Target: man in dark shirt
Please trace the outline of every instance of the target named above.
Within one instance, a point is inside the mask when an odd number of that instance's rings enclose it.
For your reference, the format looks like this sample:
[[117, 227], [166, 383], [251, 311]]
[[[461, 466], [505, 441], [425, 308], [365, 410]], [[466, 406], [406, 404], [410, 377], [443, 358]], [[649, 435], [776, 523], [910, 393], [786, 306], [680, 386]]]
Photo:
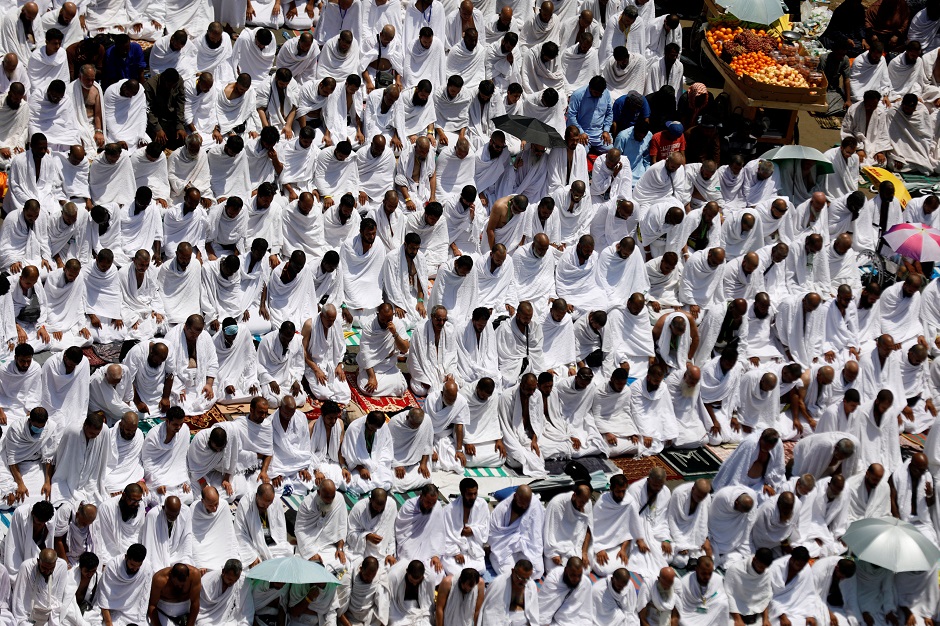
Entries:
[[847, 56], [848, 46], [844, 38], [838, 39], [831, 52], [821, 55], [819, 61], [819, 69], [825, 76], [828, 83], [827, 91], [828, 109], [828, 115], [838, 115], [850, 106], [850, 83], [849, 79], [850, 63]]
[[103, 88], [107, 89], [110, 85], [123, 79], [135, 79], [142, 83], [144, 82], [143, 74], [147, 66], [143, 51], [140, 44], [131, 41], [129, 35], [121, 34], [114, 37], [115, 44], [107, 49], [105, 56], [103, 71]]
[[164, 148], [174, 149], [180, 146], [186, 137], [184, 117], [184, 85], [176, 69], [170, 67], [162, 73], [155, 73], [143, 84], [147, 102], [148, 114], [147, 133], [157, 144]]
[[92, 38], [87, 38], [72, 44], [66, 48], [71, 80], [78, 79], [82, 66], [87, 65], [95, 66], [96, 74], [95, 80], [100, 82], [103, 73], [103, 69], [106, 55], [106, 49], [102, 42], [103, 37], [96, 37]]
[[688, 163], [696, 163], [708, 160], [720, 163], [720, 138], [717, 132], [716, 120], [711, 116], [706, 114], [702, 118], [701, 122], [686, 133], [686, 158]]

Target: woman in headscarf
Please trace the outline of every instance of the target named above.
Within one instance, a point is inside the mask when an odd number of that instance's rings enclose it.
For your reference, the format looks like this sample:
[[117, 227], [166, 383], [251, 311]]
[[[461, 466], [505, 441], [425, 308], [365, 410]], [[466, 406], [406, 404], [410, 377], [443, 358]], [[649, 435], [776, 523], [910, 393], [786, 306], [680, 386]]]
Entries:
[[877, 0], [867, 10], [865, 14], [865, 21], [866, 33], [868, 42], [872, 43], [877, 40], [882, 42], [886, 53], [893, 52], [903, 52], [907, 42], [907, 32], [909, 28], [911, 19], [911, 12], [906, 0]]
[[829, 25], [819, 40], [827, 49], [832, 50], [839, 39], [845, 40], [848, 50], [847, 55], [851, 58], [858, 56], [867, 47], [865, 26], [866, 12], [861, 0], [847, 0], [834, 9]]
[[663, 85], [659, 90], [646, 96], [649, 106], [650, 112], [649, 123], [649, 130], [654, 134], [665, 129], [667, 122], [676, 120], [677, 116], [677, 112], [675, 90], [671, 85]]
[[693, 83], [684, 94], [680, 96], [677, 108], [678, 114], [678, 119], [687, 131], [699, 123], [699, 119], [713, 101], [713, 98], [703, 83]]

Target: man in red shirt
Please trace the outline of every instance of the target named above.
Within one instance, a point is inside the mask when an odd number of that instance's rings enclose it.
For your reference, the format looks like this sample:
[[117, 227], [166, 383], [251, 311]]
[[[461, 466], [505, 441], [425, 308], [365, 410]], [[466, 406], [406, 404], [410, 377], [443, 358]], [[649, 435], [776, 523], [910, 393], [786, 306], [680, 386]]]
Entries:
[[686, 145], [683, 126], [680, 122], [675, 121], [667, 123], [664, 130], [653, 135], [649, 146], [651, 163], [655, 163], [661, 160], [664, 160], [674, 153], [678, 152], [684, 156]]

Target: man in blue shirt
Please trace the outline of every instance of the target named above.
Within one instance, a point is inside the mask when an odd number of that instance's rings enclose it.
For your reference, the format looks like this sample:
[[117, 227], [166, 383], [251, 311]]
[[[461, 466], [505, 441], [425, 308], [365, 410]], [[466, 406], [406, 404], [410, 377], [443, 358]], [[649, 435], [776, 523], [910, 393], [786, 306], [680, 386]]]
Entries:
[[609, 150], [613, 142], [608, 131], [613, 121], [613, 114], [612, 103], [605, 78], [596, 75], [590, 81], [588, 85], [577, 90], [572, 94], [569, 103], [566, 121], [568, 125], [576, 127], [580, 131], [579, 142], [589, 147], [590, 153], [601, 154]]
[[634, 125], [638, 119], [642, 118], [648, 122], [650, 115], [650, 108], [647, 100], [638, 91], [630, 91], [630, 92], [616, 99], [613, 104], [613, 122], [610, 133], [616, 138], [620, 132], [626, 130]]
[[616, 138], [615, 147], [621, 151], [622, 156], [630, 161], [634, 185], [638, 182], [641, 176], [650, 167], [650, 156], [649, 147], [653, 136], [649, 129], [649, 122], [644, 118], [639, 118], [632, 127], [619, 132]]
[[112, 84], [124, 79], [134, 79], [141, 83], [144, 83], [143, 72], [148, 67], [140, 44], [131, 41], [129, 36], [125, 34], [119, 34], [114, 37], [115, 44], [107, 49], [104, 63], [102, 88], [105, 89]]

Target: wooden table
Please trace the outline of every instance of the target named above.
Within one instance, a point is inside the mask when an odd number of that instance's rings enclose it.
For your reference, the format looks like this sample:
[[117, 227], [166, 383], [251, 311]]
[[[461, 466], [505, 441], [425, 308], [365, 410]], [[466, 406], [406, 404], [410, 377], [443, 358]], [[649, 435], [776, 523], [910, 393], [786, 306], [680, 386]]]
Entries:
[[[824, 112], [828, 110], [827, 100], [824, 91], [820, 101], [809, 103], [792, 102], [777, 100], [763, 100], [750, 97], [742, 87], [738, 79], [725, 64], [720, 62], [706, 39], [702, 41], [702, 48], [714, 67], [721, 73], [724, 80], [724, 89], [731, 97], [731, 110], [741, 107], [745, 117], [752, 120], [760, 108], [790, 111], [789, 121], [784, 132], [781, 137], [760, 137], [757, 141], [761, 143], [780, 145], [788, 145], [793, 142], [799, 111]], [[705, 0], [707, 6], [713, 0]]]

